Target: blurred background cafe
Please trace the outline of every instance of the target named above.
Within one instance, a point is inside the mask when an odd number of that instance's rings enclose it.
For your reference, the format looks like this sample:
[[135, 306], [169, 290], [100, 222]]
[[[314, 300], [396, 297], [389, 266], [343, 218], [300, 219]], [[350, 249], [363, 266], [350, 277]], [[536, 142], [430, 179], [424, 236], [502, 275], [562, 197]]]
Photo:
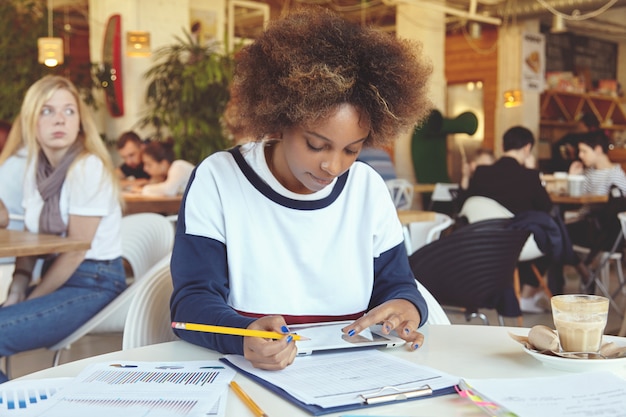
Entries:
[[[94, 113], [102, 137], [117, 165], [122, 163], [116, 142], [124, 132], [135, 131], [141, 139], [172, 141], [175, 157], [195, 165], [212, 153], [233, 145], [222, 129], [220, 120], [227, 100], [237, 49], [258, 36], [269, 22], [302, 5], [321, 5], [358, 24], [375, 27], [398, 37], [418, 40], [434, 66], [429, 89], [434, 108], [427, 120], [396, 141], [394, 147], [363, 156], [387, 179], [401, 179], [411, 192], [397, 201], [406, 203], [398, 209], [437, 210], [435, 202], [440, 194], [453, 198], [452, 190], [461, 181], [463, 165], [485, 149], [498, 158], [502, 153], [502, 133], [519, 124], [531, 130], [536, 140], [532, 155], [556, 204], [567, 204], [565, 186], [557, 180], [577, 156], [576, 147], [560, 146], [565, 137], [593, 128], [602, 130], [610, 137], [609, 159], [626, 167], [626, 100], [623, 93], [626, 77], [626, 0], [260, 0], [5, 0], [0, 3], [0, 20], [5, 42], [0, 42], [0, 92], [0, 120], [13, 121], [27, 88], [43, 75], [53, 73], [71, 78]], [[181, 199], [180, 194], [161, 197], [125, 194], [126, 214], [150, 211], [176, 218]]]
[[[436, 136], [436, 144], [420, 148], [415, 132], [397, 141], [394, 149], [387, 149], [397, 176], [413, 183], [459, 182], [462, 159], [479, 148], [491, 149], [499, 156], [502, 133], [515, 124], [530, 128], [539, 142], [534, 151], [540, 169], [549, 173], [554, 144], [566, 134], [577, 130], [585, 114], [592, 114], [612, 139], [611, 159], [626, 164], [626, 113], [622, 89], [626, 82], [626, 0], [296, 0], [4, 0], [0, 6], [4, 42], [0, 44], [2, 66], [0, 120], [13, 120], [26, 88], [45, 73], [58, 73], [68, 76], [79, 85], [95, 111], [102, 137], [112, 147], [121, 133], [133, 129], [143, 138], [174, 138], [177, 157], [196, 164], [210, 153], [230, 145], [219, 128], [219, 118], [227, 97], [227, 87], [232, 71], [232, 56], [240, 45], [256, 37], [267, 22], [302, 4], [320, 4], [359, 24], [374, 26], [400, 37], [420, 40], [434, 67], [430, 93], [437, 112], [443, 117], [444, 127]], [[427, 155], [427, 163], [420, 162], [415, 155]], [[467, 127], [467, 113], [473, 121]]]

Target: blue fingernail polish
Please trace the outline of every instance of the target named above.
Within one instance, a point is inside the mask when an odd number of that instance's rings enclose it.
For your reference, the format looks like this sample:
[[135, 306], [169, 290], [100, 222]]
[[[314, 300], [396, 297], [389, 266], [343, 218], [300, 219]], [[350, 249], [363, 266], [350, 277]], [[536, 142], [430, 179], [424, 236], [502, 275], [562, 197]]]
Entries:
[[291, 343], [291, 342], [293, 339], [292, 335], [289, 335], [287, 338], [287, 343]]
[[392, 330], [390, 326], [389, 325], [385, 325], [385, 329], [388, 333], [389, 332]]
[[356, 332], [354, 329], [351, 329], [348, 333], [349, 336], [354, 336]]
[[405, 327], [404, 332], [406, 335], [410, 334], [410, 331], [407, 327], [406, 329]]
[[413, 349], [415, 350], [419, 348], [419, 344], [415, 343], [417, 344], [414, 344]]
[[289, 333], [289, 330], [287, 326], [285, 325], [284, 324], [281, 328], [281, 331], [284, 333]]

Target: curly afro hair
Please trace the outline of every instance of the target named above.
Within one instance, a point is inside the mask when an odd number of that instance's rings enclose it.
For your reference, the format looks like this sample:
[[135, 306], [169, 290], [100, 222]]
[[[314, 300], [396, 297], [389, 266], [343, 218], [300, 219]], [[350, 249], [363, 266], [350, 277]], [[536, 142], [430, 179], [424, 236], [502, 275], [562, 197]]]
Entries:
[[371, 132], [364, 145], [371, 146], [389, 145], [399, 134], [412, 128], [428, 114], [432, 107], [427, 95], [427, 82], [432, 70], [430, 62], [421, 55], [421, 44], [396, 38], [385, 33], [351, 24], [324, 8], [306, 8], [298, 11], [281, 20], [274, 21], [254, 43], [245, 47], [237, 54], [235, 74], [231, 87], [231, 97], [225, 113], [226, 126], [236, 138], [260, 139], [265, 136], [279, 134], [286, 129], [295, 126], [308, 126], [330, 115], [340, 103], [349, 103], [358, 108], [364, 117], [371, 121]]

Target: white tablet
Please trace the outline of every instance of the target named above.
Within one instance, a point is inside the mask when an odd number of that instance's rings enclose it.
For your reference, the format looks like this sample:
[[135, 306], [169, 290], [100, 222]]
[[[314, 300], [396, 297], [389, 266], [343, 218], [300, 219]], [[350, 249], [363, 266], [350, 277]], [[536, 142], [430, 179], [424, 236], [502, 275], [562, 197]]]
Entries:
[[343, 321], [339, 322], [315, 323], [289, 326], [290, 332], [300, 335], [310, 340], [300, 340], [296, 342], [298, 351], [298, 355], [307, 355], [315, 352], [369, 347], [393, 347], [402, 345], [407, 342], [393, 334], [388, 335], [382, 334], [382, 325], [375, 325], [352, 337], [342, 333], [341, 329], [353, 322], [351, 321]]

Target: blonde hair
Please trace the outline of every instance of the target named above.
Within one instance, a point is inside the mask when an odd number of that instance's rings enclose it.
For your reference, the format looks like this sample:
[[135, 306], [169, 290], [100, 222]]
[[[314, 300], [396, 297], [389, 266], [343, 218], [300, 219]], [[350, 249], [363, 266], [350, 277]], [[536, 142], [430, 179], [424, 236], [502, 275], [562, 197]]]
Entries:
[[9, 157], [15, 153], [23, 146], [27, 148], [29, 161], [34, 160], [38, 155], [40, 147], [37, 137], [37, 126], [39, 117], [44, 104], [59, 90], [67, 90], [77, 102], [80, 121], [80, 126], [77, 139], [83, 143], [85, 149], [74, 162], [72, 166], [79, 160], [91, 154], [97, 156], [102, 162], [108, 178], [112, 184], [117, 198], [121, 201], [121, 196], [118, 182], [114, 174], [114, 167], [110, 155], [99, 134], [91, 113], [85, 103], [81, 100], [77, 89], [71, 81], [61, 76], [48, 75], [40, 79], [31, 86], [26, 93], [19, 113], [14, 122], [6, 144], [0, 157], [0, 165]]

